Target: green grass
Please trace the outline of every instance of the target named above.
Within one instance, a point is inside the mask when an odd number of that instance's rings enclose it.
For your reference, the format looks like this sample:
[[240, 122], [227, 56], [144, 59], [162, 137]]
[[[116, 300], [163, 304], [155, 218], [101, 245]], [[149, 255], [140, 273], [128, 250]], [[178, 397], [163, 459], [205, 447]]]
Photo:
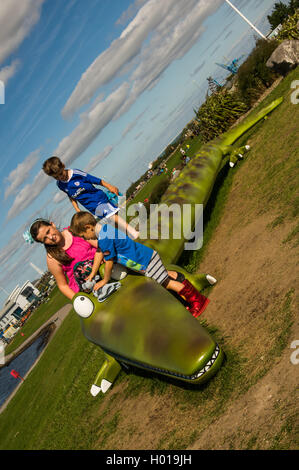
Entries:
[[[235, 399], [243, 395], [269, 371], [288, 343], [294, 316], [293, 305], [294, 291], [283, 293], [265, 319], [265, 328], [272, 341], [265, 361], [257, 369], [255, 357], [246, 357], [241, 346], [237, 349], [232, 346], [231, 338], [226, 336], [213, 325], [204, 324], [226, 352], [226, 360], [216, 376], [204, 386], [195, 388], [157, 376], [121, 372], [114, 386], [114, 393], [92, 397], [88, 391], [104, 357], [100, 349], [86, 340], [82, 334], [78, 317], [72, 312], [68, 315], [47, 347], [42, 357], [0, 417], [0, 449], [105, 449], [117, 448], [117, 443], [129, 436], [135, 440], [145, 425], [132, 417], [131, 425], [125, 424], [127, 413], [126, 403], [136, 400], [142, 400], [146, 394], [156, 399], [163, 398], [163, 402], [173, 410], [172, 419], [168, 425], [157, 429], [157, 449], [185, 449], [200, 437], [201, 432], [217, 419]], [[271, 117], [248, 132], [246, 138], [240, 139], [239, 146], [249, 138], [255, 142], [248, 161], [241, 162], [231, 171], [222, 170], [205, 213], [204, 248], [190, 257], [183, 255], [181, 262], [190, 270], [196, 270], [205, 253], [206, 246], [212, 241], [214, 232], [221, 221], [224, 209], [236, 174], [245, 165], [257, 165], [256, 173], [248, 172], [248, 188], [243, 188], [244, 198], [251, 197], [252, 211], [259, 209], [262, 213], [275, 209], [276, 215], [267, 230], [275, 230], [298, 215], [298, 200], [295, 196], [295, 159], [298, 154], [298, 146], [292, 132], [288, 135], [287, 131], [296, 125], [295, 116], [298, 110], [293, 108], [292, 122], [290, 124], [290, 84], [296, 77], [296, 70], [281, 83], [260, 107], [283, 95], [286, 99]], [[295, 416], [289, 415], [276, 435], [269, 438], [273, 449], [293, 447], [294, 440]], [[56, 292], [53, 296], [50, 314], [48, 302], [37, 318], [48, 318], [53, 309], [62, 306], [62, 300]], [[258, 447], [259, 429], [246, 436], [243, 446], [251, 448]], [[292, 250], [295, 232], [288, 241]], [[286, 148], [294, 157], [285, 159]], [[38, 328], [38, 323], [30, 325], [28, 321], [28, 328]], [[244, 217], [250, 220], [250, 211]], [[278, 417], [283, 411], [277, 409]], [[233, 440], [228, 445], [233, 446]]]
[[88, 435], [90, 430], [86, 428], [86, 421], [94, 405], [98, 406], [102, 398], [95, 402], [89, 392], [89, 388], [103, 359], [103, 355], [100, 349], [88, 342], [82, 334], [78, 318], [72, 310], [58, 330], [45, 351], [39, 362], [22, 385], [21, 389], [8, 405], [7, 409], [0, 416], [0, 429], [6, 428], [8, 432], [1, 432], [0, 449], [50, 448], [87, 448], [90, 439]]

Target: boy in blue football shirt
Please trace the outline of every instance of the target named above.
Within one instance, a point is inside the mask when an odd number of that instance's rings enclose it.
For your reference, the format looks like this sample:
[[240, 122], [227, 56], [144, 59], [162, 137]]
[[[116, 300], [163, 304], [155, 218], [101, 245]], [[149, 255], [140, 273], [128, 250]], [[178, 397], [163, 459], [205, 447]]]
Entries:
[[109, 201], [106, 193], [100, 189], [97, 188], [93, 185], [101, 185], [114, 195], [119, 195], [118, 188], [110, 184], [99, 178], [77, 169], [66, 169], [64, 163], [58, 157], [54, 156], [46, 160], [43, 165], [43, 171], [49, 176], [53, 177], [56, 181], [57, 187], [62, 191], [66, 193], [76, 212], [80, 211], [78, 202], [84, 206], [90, 212], [103, 221], [113, 220], [118, 227], [126, 232], [135, 240], [140, 234], [116, 213], [120, 210], [113, 202]]
[[116, 262], [153, 279], [167, 289], [175, 292], [185, 299], [189, 305], [188, 309], [194, 317], [198, 317], [202, 313], [209, 303], [209, 299], [199, 293], [189, 281], [180, 273], [173, 271], [167, 271], [158, 253], [145, 245], [135, 242], [123, 233], [107, 224], [103, 225], [97, 222], [95, 218], [90, 213], [82, 211], [77, 213], [73, 216], [71, 221], [70, 230], [74, 235], [79, 236], [87, 240], [98, 239], [98, 246], [101, 252], [101, 257], [97, 252], [97, 256], [94, 260], [92, 271], [86, 280], [92, 280], [98, 271], [101, 263], [105, 262], [104, 278], [95, 284], [93, 288], [95, 291], [99, 289], [109, 282], [111, 275], [114, 262]]

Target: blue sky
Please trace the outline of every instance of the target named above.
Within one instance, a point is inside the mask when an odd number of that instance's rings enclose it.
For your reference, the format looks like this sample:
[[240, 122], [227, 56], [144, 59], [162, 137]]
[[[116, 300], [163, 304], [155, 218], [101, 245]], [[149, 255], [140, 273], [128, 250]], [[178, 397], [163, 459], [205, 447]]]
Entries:
[[[1, 223], [0, 238], [0, 306], [10, 290], [28, 280], [33, 280], [39, 277], [29, 264], [30, 260], [42, 269], [46, 269], [44, 247], [25, 244], [22, 233], [37, 216], [47, 217], [60, 227], [68, 226], [74, 210], [64, 195], [57, 190], [54, 180], [46, 176], [41, 169], [43, 161], [51, 155], [57, 155], [71, 168], [81, 168], [117, 186], [122, 192], [146, 170], [149, 162], [155, 159], [167, 145], [194, 116], [193, 109], [201, 105], [207, 90], [207, 77], [211, 75], [221, 82], [228, 74], [214, 63], [224, 62], [249, 53], [254, 45], [254, 31], [222, 0], [21, 0], [0, 0], [0, 79], [5, 83], [5, 104], [0, 104]], [[276, 0], [233, 0], [234, 4], [265, 34], [270, 30], [267, 17]]]

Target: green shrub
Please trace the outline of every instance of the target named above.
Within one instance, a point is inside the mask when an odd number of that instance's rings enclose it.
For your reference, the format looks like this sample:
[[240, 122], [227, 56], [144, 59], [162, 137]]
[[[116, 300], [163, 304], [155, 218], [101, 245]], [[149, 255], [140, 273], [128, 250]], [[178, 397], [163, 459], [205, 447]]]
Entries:
[[199, 123], [199, 132], [203, 141], [206, 142], [226, 131], [238, 118], [242, 114], [248, 109], [248, 106], [242, 101], [237, 93], [232, 93], [225, 89], [206, 97], [206, 100], [199, 109], [196, 116]]
[[241, 66], [238, 71], [238, 89], [242, 97], [247, 104], [251, 106], [265, 89], [271, 86], [277, 76], [276, 73], [266, 66], [266, 63], [275, 49], [279, 46], [279, 42], [276, 40], [267, 41], [263, 39], [257, 39], [256, 46], [247, 59]]
[[280, 1], [275, 3], [274, 8], [272, 12], [267, 18], [273, 30], [287, 18], [290, 12], [289, 7]]
[[287, 19], [283, 24], [283, 26], [277, 37], [278, 40], [291, 40], [293, 39], [298, 40], [299, 38], [299, 31], [297, 27], [297, 26], [299, 19], [299, 10], [297, 10], [294, 14]]
[[157, 185], [154, 188], [150, 196], [149, 200], [149, 204], [158, 204], [166, 191], [170, 183], [170, 178], [166, 178]]

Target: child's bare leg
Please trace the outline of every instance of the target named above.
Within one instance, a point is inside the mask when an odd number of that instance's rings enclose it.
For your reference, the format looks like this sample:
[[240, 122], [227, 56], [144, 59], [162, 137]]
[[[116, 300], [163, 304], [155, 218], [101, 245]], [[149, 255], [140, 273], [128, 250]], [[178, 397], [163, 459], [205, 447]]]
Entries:
[[172, 279], [171, 278], [166, 286], [165, 286], [167, 290], [172, 290], [178, 293], [184, 288], [184, 284], [181, 283]]
[[164, 287], [168, 290], [172, 290], [178, 293], [184, 288], [184, 284], [181, 283], [176, 280], [178, 276], [178, 273], [174, 271], [167, 271], [169, 277], [168, 278], [163, 284]]
[[131, 238], [136, 239], [139, 237], [139, 232], [137, 231], [125, 221], [125, 220], [118, 216], [118, 214], [114, 214], [111, 218], [119, 228], [128, 234]]
[[171, 279], [176, 280], [178, 276], [178, 273], [175, 271], [167, 271], [169, 276]]

